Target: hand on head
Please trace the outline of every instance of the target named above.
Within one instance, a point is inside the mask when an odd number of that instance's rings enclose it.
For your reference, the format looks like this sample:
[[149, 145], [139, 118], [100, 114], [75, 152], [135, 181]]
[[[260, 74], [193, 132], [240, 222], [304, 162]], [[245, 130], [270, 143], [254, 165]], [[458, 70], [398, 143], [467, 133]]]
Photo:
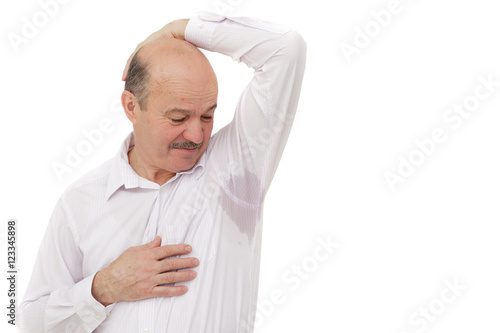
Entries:
[[172, 21], [156, 32], [152, 34], [137, 46], [135, 50], [129, 58], [126, 65], [122, 76], [122, 80], [125, 81], [127, 77], [128, 69], [131, 61], [135, 54], [145, 45], [159, 38], [175, 38], [185, 40], [184, 33], [189, 19], [182, 19], [180, 20]]

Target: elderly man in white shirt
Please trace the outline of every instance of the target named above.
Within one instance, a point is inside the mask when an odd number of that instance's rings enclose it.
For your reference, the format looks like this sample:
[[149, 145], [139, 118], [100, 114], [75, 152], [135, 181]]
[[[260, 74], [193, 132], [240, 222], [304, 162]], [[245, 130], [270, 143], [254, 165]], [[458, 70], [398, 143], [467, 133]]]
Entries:
[[[305, 64], [305, 43], [299, 34], [286, 27], [248, 18], [229, 18], [202, 12], [192, 19], [173, 21], [141, 43], [129, 60], [123, 78], [127, 80], [121, 102], [134, 130], [126, 139], [116, 157], [81, 178], [64, 192], [55, 208], [39, 251], [33, 273], [19, 312], [19, 327], [25, 332], [252, 332], [256, 311], [261, 244], [263, 202], [286, 143], [297, 106]], [[240, 97], [232, 122], [212, 136], [213, 119], [217, 105], [217, 79], [208, 61], [198, 48], [228, 55], [254, 69], [254, 76]]]

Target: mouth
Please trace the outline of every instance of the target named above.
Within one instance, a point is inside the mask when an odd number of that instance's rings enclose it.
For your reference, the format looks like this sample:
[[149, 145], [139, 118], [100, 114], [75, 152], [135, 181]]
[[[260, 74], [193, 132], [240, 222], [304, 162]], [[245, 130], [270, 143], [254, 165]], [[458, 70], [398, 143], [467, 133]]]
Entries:
[[189, 155], [197, 154], [202, 147], [204, 143], [200, 143], [196, 144], [192, 142], [173, 142], [169, 147], [169, 149], [174, 149], [178, 151], [182, 154]]
[[199, 148], [174, 148], [183, 153], [190, 154], [197, 152]]

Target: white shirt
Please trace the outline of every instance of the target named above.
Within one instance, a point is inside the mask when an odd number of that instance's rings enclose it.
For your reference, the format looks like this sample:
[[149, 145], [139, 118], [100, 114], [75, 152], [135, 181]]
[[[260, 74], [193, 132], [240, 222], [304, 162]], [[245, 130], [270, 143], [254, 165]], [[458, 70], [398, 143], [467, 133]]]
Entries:
[[[198, 47], [228, 55], [254, 69], [254, 76], [240, 98], [232, 122], [212, 136], [206, 151], [191, 170], [179, 173], [162, 186], [138, 176], [129, 164], [127, 153], [134, 145], [133, 133], [126, 139], [116, 157], [89, 173], [73, 184], [64, 192], [55, 208], [40, 248], [30, 282], [19, 310], [18, 325], [26, 332], [128, 332], [217, 333], [252, 332], [257, 302], [260, 258], [263, 202], [286, 143], [297, 106], [305, 63], [305, 43], [299, 34], [285, 27], [246, 18], [226, 18], [213, 14], [202, 13], [189, 21], [185, 34], [185, 39]], [[91, 285], [95, 274], [108, 265], [128, 248], [150, 242], [157, 235], [162, 236], [162, 245], [183, 243], [190, 244], [193, 250], [189, 255], [199, 259], [200, 265], [196, 268], [197, 276], [193, 281], [179, 283], [188, 287], [188, 292], [182, 296], [154, 298], [133, 302], [120, 302], [104, 307], [91, 296]]]

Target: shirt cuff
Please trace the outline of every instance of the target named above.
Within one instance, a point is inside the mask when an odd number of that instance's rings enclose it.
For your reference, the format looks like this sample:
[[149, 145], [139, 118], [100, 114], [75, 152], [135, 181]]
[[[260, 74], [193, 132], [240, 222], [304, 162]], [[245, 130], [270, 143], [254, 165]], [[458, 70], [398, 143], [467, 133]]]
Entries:
[[226, 18], [222, 16], [215, 14], [207, 12], [199, 12], [196, 16], [190, 19], [186, 27], [185, 32], [185, 39], [196, 46], [204, 49], [211, 50], [212, 48], [212, 36], [215, 29], [218, 23], [224, 21]]
[[74, 298], [76, 306], [76, 312], [82, 321], [88, 325], [90, 330], [93, 330], [99, 326], [106, 318], [110, 316], [115, 304], [111, 304], [106, 307], [100, 303], [93, 297], [91, 292], [92, 284], [95, 274], [93, 274], [76, 284], [74, 288]]

